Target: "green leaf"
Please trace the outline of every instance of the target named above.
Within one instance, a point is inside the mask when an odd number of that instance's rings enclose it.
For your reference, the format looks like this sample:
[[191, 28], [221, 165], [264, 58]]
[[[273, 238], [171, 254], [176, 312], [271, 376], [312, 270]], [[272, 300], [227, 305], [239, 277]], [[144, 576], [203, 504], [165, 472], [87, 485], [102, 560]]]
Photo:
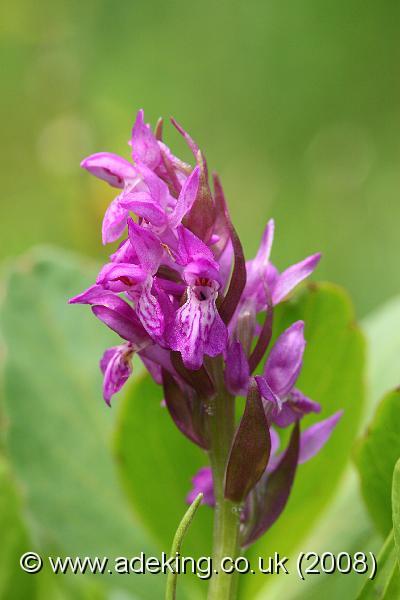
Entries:
[[392, 514], [391, 497], [393, 470], [400, 455], [400, 390], [396, 390], [387, 394], [379, 404], [372, 422], [364, 435], [357, 443], [355, 455], [356, 464], [360, 473], [362, 494], [367, 507], [376, 526], [382, 535], [387, 535], [392, 527]]
[[[191, 487], [191, 479], [198, 469], [208, 463], [206, 455], [177, 429], [165, 407], [161, 406], [162, 390], [149, 376], [145, 376], [130, 387], [124, 399], [115, 440], [116, 451], [120, 469], [121, 479], [134, 508], [157, 542], [160, 550], [168, 553], [176, 527], [186, 506], [185, 499]], [[211, 555], [212, 521], [213, 511], [207, 506], [203, 506], [198, 512], [185, 540], [185, 556]]]
[[[360, 497], [358, 478], [354, 470], [348, 470], [339, 491], [324, 512], [309, 536], [297, 547], [296, 552], [315, 552], [320, 555], [328, 551], [336, 555], [344, 551], [352, 555], [358, 552], [377, 552], [382, 544], [381, 537], [375, 532], [366, 509]], [[344, 575], [340, 573], [312, 575], [300, 582], [293, 561], [289, 576], [273, 578], [272, 584], [258, 594], [254, 600], [268, 600], [272, 598], [287, 598], [291, 600], [307, 600], [321, 598], [325, 600], [333, 600], [354, 598], [362, 586], [365, 578], [354, 572]]]
[[391, 531], [377, 559], [378, 567], [376, 577], [372, 580], [367, 580], [364, 585], [360, 593], [357, 597], [357, 600], [397, 600], [400, 596], [400, 578], [399, 567], [397, 562], [393, 536]]
[[0, 530], [1, 534], [0, 555], [0, 598], [5, 600], [9, 598], [35, 598], [35, 581], [32, 576], [22, 571], [19, 565], [19, 559], [29, 548], [28, 536], [23, 523], [21, 512], [21, 504], [16, 484], [11, 475], [9, 468], [4, 457], [0, 455]]
[[[181, 553], [182, 544], [185, 536], [203, 499], [203, 494], [199, 493], [187, 510], [179, 524], [173, 540], [171, 550], [169, 555], [171, 558], [179, 556]], [[167, 573], [166, 596], [165, 595], [166, 600], [175, 600], [178, 574], [178, 569], [173, 569], [173, 571]]]
[[392, 511], [393, 525], [395, 545], [396, 545], [397, 558], [400, 565], [400, 457], [395, 466], [393, 475], [392, 496]]
[[[110, 443], [115, 411], [108, 409], [101, 397], [101, 378], [97, 362], [105, 347], [117, 343], [116, 337], [92, 316], [86, 307], [68, 306], [67, 299], [89, 285], [95, 273], [94, 265], [48, 249], [35, 252], [23, 258], [9, 274], [0, 315], [2, 335], [6, 348], [6, 360], [4, 373], [5, 407], [9, 423], [6, 439], [7, 454], [16, 476], [23, 486], [26, 504], [30, 515], [29, 528], [35, 542], [33, 548], [50, 549], [61, 555], [109, 556], [111, 560], [117, 556], [133, 556], [141, 551], [149, 552], [153, 549], [141, 525], [133, 516], [121, 491], [110, 451]], [[152, 599], [162, 595], [162, 582], [153, 576], [127, 577], [114, 575], [101, 577], [102, 586], [130, 590], [130, 598]]]
[[[249, 551], [250, 561], [256, 561], [258, 556], [268, 556], [278, 551], [289, 557], [310, 532], [337, 489], [342, 474], [347, 463], [353, 441], [359, 425], [364, 393], [363, 385], [365, 354], [363, 335], [355, 324], [352, 306], [346, 294], [339, 288], [330, 284], [312, 284], [289, 301], [278, 307], [275, 317], [274, 337], [297, 319], [305, 320], [305, 337], [307, 342], [302, 373], [297, 385], [303, 392], [322, 405], [322, 415], [307, 417], [302, 427], [329, 415], [341, 408], [345, 410], [344, 415], [326, 446], [314, 459], [299, 468], [288, 504], [280, 518], [265, 537], [261, 538]], [[262, 596], [269, 597], [268, 587], [274, 579], [252, 574], [241, 578], [241, 598], [252, 598], [262, 586]]]
[[368, 344], [368, 393], [372, 401], [370, 404], [375, 404], [387, 391], [396, 387], [400, 382], [399, 364], [400, 348], [400, 298], [394, 298], [372, 313], [366, 318], [363, 324], [366, 332]]

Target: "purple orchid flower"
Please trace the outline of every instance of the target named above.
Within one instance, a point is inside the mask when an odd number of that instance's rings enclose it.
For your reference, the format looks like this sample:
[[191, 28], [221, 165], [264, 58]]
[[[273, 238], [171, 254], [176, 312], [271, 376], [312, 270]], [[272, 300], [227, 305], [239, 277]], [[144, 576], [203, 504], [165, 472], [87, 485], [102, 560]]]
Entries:
[[255, 377], [257, 382], [261, 396], [264, 398], [266, 411], [270, 420], [280, 427], [287, 427], [301, 417], [311, 412], [320, 412], [321, 408], [319, 404], [311, 400], [300, 391], [294, 387], [301, 371], [305, 346], [304, 331], [304, 325], [303, 321], [298, 321], [285, 330], [277, 340], [270, 353], [264, 368], [264, 375]]
[[191, 504], [198, 495], [199, 493], [203, 493], [203, 497], [202, 502], [208, 505], [213, 508], [215, 507], [215, 498], [213, 486], [213, 482], [212, 471], [211, 467], [203, 467], [192, 477], [192, 488], [188, 494], [186, 499], [188, 504]]
[[247, 280], [245, 289], [235, 315], [234, 325], [246, 314], [256, 329], [256, 314], [268, 310], [269, 298], [272, 306], [277, 305], [288, 296], [293, 289], [313, 272], [320, 260], [321, 254], [317, 253], [290, 267], [280, 274], [277, 269], [270, 261], [270, 256], [274, 235], [275, 224], [272, 218], [264, 230], [259, 249], [254, 259], [246, 262]]
[[275, 226], [273, 218], [271, 219], [264, 230], [259, 249], [255, 258], [246, 263], [247, 273], [247, 280], [246, 289], [243, 297], [244, 301], [249, 300], [255, 303], [257, 313], [267, 308], [267, 301], [265, 287], [266, 285], [270, 291], [273, 305], [280, 303], [295, 287], [312, 273], [318, 264], [321, 258], [321, 253], [313, 254], [302, 261], [291, 266], [280, 274], [276, 268], [270, 261], [270, 255], [273, 242]]
[[150, 224], [155, 231], [160, 234], [168, 228], [174, 230], [182, 221], [185, 216], [191, 209], [195, 201], [198, 192], [200, 176], [200, 170], [197, 166], [186, 179], [181, 189], [177, 200], [170, 195], [168, 187], [165, 182], [147, 168], [139, 166], [138, 170], [143, 176], [143, 185], [137, 186], [130, 191], [119, 198], [119, 206], [124, 210], [132, 212]]
[[150, 169], [154, 170], [161, 164], [161, 152], [156, 138], [151, 130], [150, 126], [144, 122], [144, 111], [139, 109], [132, 131], [132, 136], [130, 142], [132, 150], [132, 157], [135, 163], [146, 165]]
[[[94, 154], [81, 162], [84, 168], [120, 191], [107, 210], [103, 222], [102, 235], [104, 243], [117, 241], [127, 229], [128, 234], [101, 269], [94, 284], [69, 302], [90, 305], [95, 316], [119, 336], [121, 343], [105, 351], [100, 363], [103, 374], [103, 396], [108, 405], [132, 375], [132, 356], [137, 353], [152, 378], [163, 387], [166, 408], [177, 427], [191, 442], [214, 455], [222, 433], [213, 426], [213, 410], [217, 406], [224, 414], [224, 455], [219, 457], [218, 469], [203, 468], [193, 479], [193, 488], [188, 497], [190, 503], [200, 490], [204, 495], [204, 502], [212, 506], [227, 502], [242, 506], [240, 533], [242, 546], [249, 545], [271, 526], [286, 505], [298, 466], [310, 459], [324, 446], [341, 416], [340, 412], [301, 431], [300, 423], [307, 414], [321, 412], [321, 406], [303, 394], [296, 386], [302, 368], [305, 345], [303, 321], [295, 322], [279, 336], [270, 351], [261, 374], [253, 375], [264, 357], [272, 337], [274, 307], [288, 296], [296, 286], [311, 274], [320, 260], [320, 254], [314, 254], [280, 273], [270, 261], [274, 230], [273, 219], [268, 222], [255, 258], [246, 262], [239, 237], [232, 223], [220, 180], [215, 174], [210, 185], [206, 159], [196, 143], [176, 121], [171, 121], [189, 147], [194, 159], [194, 167], [176, 157], [162, 140], [162, 120], [153, 131], [145, 121], [143, 111], [138, 111], [130, 142], [133, 162], [109, 153]], [[247, 399], [238, 425], [234, 420], [235, 398], [238, 394]], [[292, 428], [288, 445], [280, 452], [280, 438], [275, 428]]]
[[127, 342], [127, 343], [106, 350], [100, 362], [101, 369], [104, 375], [103, 392], [104, 399], [108, 405], [110, 405], [112, 396], [121, 389], [124, 384], [128, 379], [132, 372], [131, 358], [133, 353], [133, 349], [131, 343]]
[[181, 226], [178, 230], [178, 244], [176, 254], [176, 261], [183, 267], [182, 272], [184, 281], [187, 285], [186, 292], [186, 301], [176, 312], [169, 338], [169, 344], [172, 349], [180, 352], [185, 366], [190, 369], [199, 369], [203, 361], [203, 355], [214, 357], [223, 352], [226, 346], [227, 338], [227, 329], [221, 318], [217, 309], [216, 303], [220, 286], [219, 281], [218, 264], [214, 259], [211, 251], [193, 233]]
[[103, 244], [107, 244], [116, 240], [120, 237], [125, 229], [129, 211], [125, 208], [121, 206], [120, 202], [125, 193], [130, 193], [133, 189], [141, 187], [142, 176], [134, 166], [126, 160], [114, 154], [102, 152], [92, 155], [86, 158], [81, 162], [81, 166], [97, 177], [106, 181], [113, 187], [119, 188], [123, 190], [110, 204], [104, 216], [102, 228], [102, 236]]

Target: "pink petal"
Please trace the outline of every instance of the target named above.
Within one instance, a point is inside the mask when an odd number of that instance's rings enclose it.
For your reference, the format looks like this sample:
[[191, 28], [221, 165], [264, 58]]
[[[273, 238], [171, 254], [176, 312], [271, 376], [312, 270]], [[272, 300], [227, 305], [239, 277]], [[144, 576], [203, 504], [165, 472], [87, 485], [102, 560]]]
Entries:
[[283, 399], [292, 389], [299, 375], [302, 365], [305, 346], [304, 333], [304, 321], [298, 321], [282, 333], [273, 346], [266, 362], [264, 370], [264, 374], [266, 379], [274, 393]]
[[300, 443], [299, 464], [302, 464], [310, 459], [317, 454], [326, 443], [338, 422], [343, 414], [344, 411], [340, 410], [330, 417], [313, 425], [301, 433]]
[[123, 158], [111, 153], [102, 152], [91, 155], [81, 162], [81, 166], [95, 176], [108, 182], [112, 187], [123, 188], [126, 180], [131, 179], [135, 179], [137, 176], [137, 172], [133, 165]]
[[179, 195], [175, 208], [169, 218], [169, 224], [171, 228], [176, 228], [181, 222], [183, 218], [190, 210], [196, 198], [199, 189], [200, 173], [200, 168], [196, 167], [191, 174], [186, 180]]
[[317, 253], [294, 265], [293, 265], [281, 273], [272, 291], [272, 297], [274, 305], [282, 301], [296, 286], [313, 272], [320, 260], [321, 254]]
[[144, 123], [144, 111], [140, 109], [133, 127], [131, 140], [132, 152], [132, 156], [134, 160], [145, 165], [150, 169], [154, 169], [161, 163], [161, 154], [159, 146], [155, 137], [148, 124]]
[[119, 202], [120, 198], [119, 196], [113, 200], [107, 209], [103, 219], [102, 230], [102, 240], [104, 245], [116, 241], [122, 234], [125, 228], [129, 211], [121, 206]]

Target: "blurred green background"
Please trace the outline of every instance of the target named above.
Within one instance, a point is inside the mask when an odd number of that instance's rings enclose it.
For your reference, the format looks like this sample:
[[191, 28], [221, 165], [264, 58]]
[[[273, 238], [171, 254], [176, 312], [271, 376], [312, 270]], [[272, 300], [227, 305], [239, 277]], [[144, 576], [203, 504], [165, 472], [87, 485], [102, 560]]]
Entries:
[[[211, 168], [220, 171], [236, 221], [249, 257], [255, 250], [264, 224], [271, 215], [277, 219], [277, 235], [273, 258], [280, 268], [320, 248], [325, 256], [317, 276], [339, 282], [351, 291], [359, 317], [399, 290], [398, 258], [400, 207], [400, 108], [399, 45], [400, 4], [394, 1], [350, 0], [346, 2], [311, 0], [284, 2], [259, 0], [186, 2], [85, 0], [18, 0], [2, 4], [0, 22], [2, 57], [2, 193], [0, 231], [0, 258], [16, 255], [37, 242], [51, 242], [97, 257], [106, 255], [100, 244], [100, 223], [104, 209], [112, 197], [112, 190], [79, 170], [79, 161], [89, 153], [106, 149], [129, 156], [127, 142], [137, 108], [144, 107], [147, 119], [154, 123], [158, 115], [175, 115], [205, 149]], [[167, 140], [176, 149], [183, 148], [179, 139], [168, 129]]]
[[[301, 1], [148, 2], [97, 0], [15, 0], [0, 7], [0, 39], [2, 54], [2, 130], [0, 260], [11, 264], [0, 289], [0, 599], [69, 600], [153, 600], [163, 595], [164, 581], [157, 578], [55, 578], [45, 568], [40, 577], [25, 576], [19, 567], [19, 555], [31, 548], [45, 555], [125, 555], [166, 550], [183, 509], [191, 475], [207, 459], [181, 436], [160, 406], [161, 395], [136, 378], [126, 394], [119, 395], [110, 412], [102, 400], [98, 359], [104, 348], [116, 343], [116, 337], [97, 322], [84, 307], [68, 307], [65, 300], [92, 283], [98, 264], [112, 249], [101, 247], [100, 224], [114, 191], [79, 168], [80, 159], [93, 152], [110, 151], [130, 157], [127, 142], [137, 110], [143, 106], [148, 121], [173, 114], [203, 147], [211, 168], [220, 173], [248, 258], [254, 254], [267, 219], [274, 215], [277, 225], [273, 260], [281, 269], [320, 249], [324, 256], [315, 278], [335, 281], [349, 290], [368, 341], [368, 369], [364, 369], [363, 346], [347, 296], [331, 286], [305, 290], [282, 308], [282, 321], [306, 317], [310, 342], [303, 371], [304, 391], [323, 404], [325, 416], [345, 406], [345, 418], [324, 451], [304, 473], [282, 521], [252, 552], [291, 549], [377, 551], [387, 531], [376, 531], [362, 501], [350, 454], [363, 409], [370, 417], [381, 395], [399, 383], [400, 302], [382, 303], [399, 294], [400, 146], [400, 3], [393, 0]], [[362, 580], [336, 577], [299, 587], [297, 579], [271, 582], [249, 577], [241, 587], [241, 598], [302, 600], [352, 598]], [[205, 539], [210, 531], [211, 512], [202, 509], [187, 544], [197, 549], [199, 531]], [[391, 456], [384, 469], [388, 479], [381, 488], [384, 515], [391, 521], [390, 479], [394, 464]], [[166, 128], [166, 140], [176, 153], [190, 159], [189, 152], [171, 126]], [[24, 252], [43, 242], [73, 250], [96, 261], [48, 249]], [[181, 582], [183, 598], [197, 600], [199, 587]], [[400, 455], [400, 429], [390, 436], [391, 455]], [[313, 489], [327, 475], [322, 494]], [[162, 490], [163, 506], [159, 505], [158, 489]]]

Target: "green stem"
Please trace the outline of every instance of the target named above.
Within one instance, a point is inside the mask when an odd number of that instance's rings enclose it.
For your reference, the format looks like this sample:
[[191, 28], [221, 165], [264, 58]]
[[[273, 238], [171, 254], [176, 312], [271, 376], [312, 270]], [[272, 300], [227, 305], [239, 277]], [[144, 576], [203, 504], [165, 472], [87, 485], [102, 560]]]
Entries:
[[[183, 539], [191, 523], [203, 497], [201, 492], [195, 499], [186, 512], [181, 521], [178, 527], [174, 537], [171, 549], [171, 557], [177, 556], [180, 551]], [[166, 589], [165, 600], [175, 600], [176, 596], [177, 576], [177, 572], [168, 572]]]
[[238, 551], [238, 540], [240, 520], [240, 506], [224, 498], [224, 478], [226, 464], [235, 429], [235, 399], [222, 388], [216, 397], [209, 413], [210, 459], [213, 474], [214, 490], [216, 502], [214, 521], [213, 548], [213, 569], [217, 570], [219, 574], [213, 574], [209, 585], [208, 600], [234, 600], [236, 593], [236, 575], [222, 572], [221, 567], [221, 560], [225, 557], [236, 558]]

